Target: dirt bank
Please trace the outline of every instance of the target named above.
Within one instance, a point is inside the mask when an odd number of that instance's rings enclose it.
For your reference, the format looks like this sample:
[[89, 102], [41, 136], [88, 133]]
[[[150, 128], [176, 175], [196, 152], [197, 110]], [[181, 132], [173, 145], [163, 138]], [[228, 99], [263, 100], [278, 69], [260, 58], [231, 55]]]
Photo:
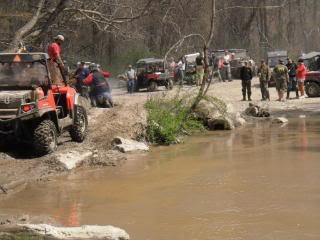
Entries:
[[125, 155], [112, 150], [111, 142], [115, 136], [121, 136], [125, 138], [141, 139], [146, 125], [146, 114], [143, 105], [148, 94], [143, 93], [132, 96], [126, 96], [125, 92], [118, 90], [115, 93], [115, 99], [117, 106], [112, 109], [91, 109], [89, 112], [89, 136], [82, 144], [72, 142], [68, 134], [64, 134], [60, 139], [58, 150], [53, 154], [39, 158], [35, 157], [28, 147], [21, 145], [16, 145], [2, 150], [0, 154], [0, 199], [22, 189], [29, 183], [35, 181], [48, 181], [50, 177], [60, 174], [68, 174], [69, 172], [63, 165], [56, 160], [58, 156], [62, 156], [71, 151], [79, 153], [85, 153], [92, 152], [89, 158], [80, 165], [84, 167], [116, 166], [126, 159]]
[[[53, 176], [60, 174], [68, 174], [69, 172], [65, 167], [56, 161], [57, 156], [71, 151], [82, 152], [93, 152], [82, 165], [82, 167], [116, 166], [126, 159], [126, 155], [112, 150], [111, 141], [116, 136], [120, 136], [125, 138], [142, 139], [145, 132], [146, 122], [146, 112], [143, 106], [145, 102], [151, 94], [144, 92], [129, 95], [123, 90], [116, 89], [113, 94], [117, 106], [112, 109], [91, 109], [89, 118], [90, 128], [90, 133], [88, 138], [84, 143], [80, 144], [72, 142], [67, 134], [61, 138], [58, 150], [55, 154], [35, 159], [31, 152], [23, 146], [15, 146], [0, 153], [0, 200], [24, 187], [29, 183], [35, 181], [47, 181]], [[276, 97], [276, 92], [274, 88], [270, 88], [270, 92], [272, 101], [268, 102], [261, 102], [257, 78], [253, 82], [253, 93], [252, 97], [254, 103], [262, 106], [279, 115], [283, 115], [292, 112], [305, 115], [318, 113], [319, 98], [309, 99], [295, 99], [282, 103], [275, 101]], [[241, 112], [248, 106], [248, 102], [242, 102], [241, 83], [238, 79], [232, 82], [220, 83], [214, 84], [209, 92], [210, 95], [216, 96], [233, 105], [234, 111]], [[196, 87], [185, 86], [181, 92], [185, 94], [192, 94], [198, 91]], [[168, 94], [166, 91], [160, 90], [153, 94]], [[174, 95], [176, 91], [171, 91], [169, 94]]]

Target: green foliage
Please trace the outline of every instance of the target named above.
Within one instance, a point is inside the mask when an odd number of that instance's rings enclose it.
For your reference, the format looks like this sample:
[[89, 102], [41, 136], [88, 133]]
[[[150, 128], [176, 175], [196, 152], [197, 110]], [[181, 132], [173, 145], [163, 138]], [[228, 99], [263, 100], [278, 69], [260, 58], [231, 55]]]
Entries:
[[187, 135], [195, 131], [199, 131], [204, 130], [203, 125], [198, 121], [192, 118], [189, 112], [190, 106], [186, 103], [191, 102], [183, 98], [178, 98], [177, 96], [173, 98], [168, 98], [164, 95], [161, 97], [153, 97], [148, 100], [145, 106], [148, 112], [148, 131], [147, 129], [148, 140], [152, 143], [160, 144], [165, 145], [173, 144], [178, 142], [178, 137], [183, 135]]

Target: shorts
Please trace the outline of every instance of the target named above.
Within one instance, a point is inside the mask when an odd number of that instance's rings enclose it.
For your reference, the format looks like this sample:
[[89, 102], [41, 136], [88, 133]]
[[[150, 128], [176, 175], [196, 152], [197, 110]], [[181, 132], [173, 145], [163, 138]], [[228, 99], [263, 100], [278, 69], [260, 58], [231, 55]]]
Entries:
[[288, 87], [287, 85], [287, 81], [284, 79], [276, 79], [276, 90], [280, 92], [286, 92]]

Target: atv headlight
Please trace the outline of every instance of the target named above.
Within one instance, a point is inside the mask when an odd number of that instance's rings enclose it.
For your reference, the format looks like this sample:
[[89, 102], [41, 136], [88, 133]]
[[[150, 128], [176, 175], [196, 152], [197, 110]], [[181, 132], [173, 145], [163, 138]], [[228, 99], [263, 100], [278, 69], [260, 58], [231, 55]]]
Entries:
[[26, 104], [21, 106], [21, 109], [23, 113], [26, 113], [31, 111], [36, 108], [36, 105], [32, 103], [33, 104]]

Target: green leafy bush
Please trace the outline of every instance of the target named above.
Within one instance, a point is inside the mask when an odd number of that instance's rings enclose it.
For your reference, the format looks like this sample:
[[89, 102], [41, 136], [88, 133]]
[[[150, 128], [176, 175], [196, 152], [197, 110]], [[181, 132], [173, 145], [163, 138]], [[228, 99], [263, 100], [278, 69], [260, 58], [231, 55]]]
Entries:
[[175, 97], [173, 98], [168, 98], [164, 95], [161, 97], [153, 97], [148, 100], [145, 106], [148, 112], [148, 125], [147, 134], [149, 142], [163, 145], [167, 145], [177, 143], [180, 136], [187, 135], [195, 131], [199, 131], [204, 130], [203, 125], [197, 120], [192, 118], [189, 112], [189, 107], [187, 99]]

